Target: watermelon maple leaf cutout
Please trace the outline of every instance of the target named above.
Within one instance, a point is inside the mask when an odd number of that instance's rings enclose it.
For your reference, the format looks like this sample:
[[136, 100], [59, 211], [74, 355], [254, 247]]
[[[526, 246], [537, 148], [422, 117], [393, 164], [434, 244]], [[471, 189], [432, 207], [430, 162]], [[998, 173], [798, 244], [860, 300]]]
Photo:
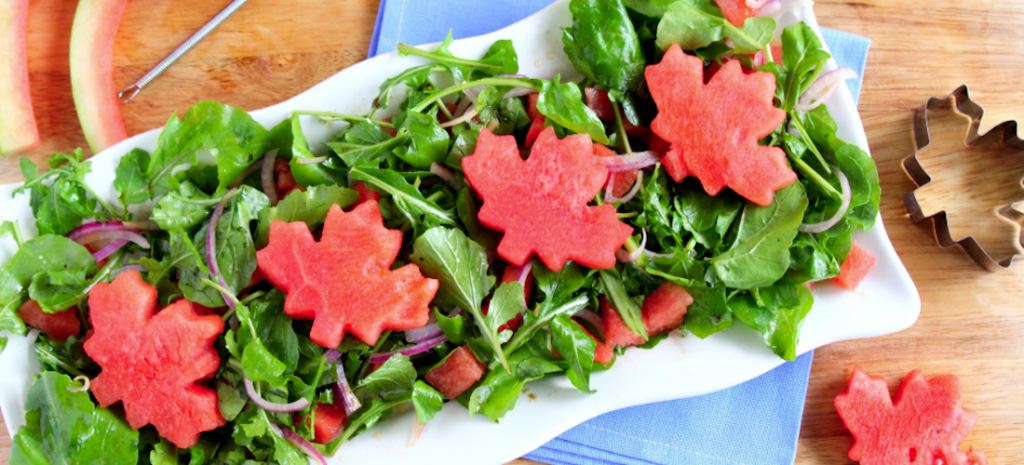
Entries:
[[890, 397], [886, 382], [883, 378], [867, 374], [858, 366], [852, 374], [848, 387], [835, 398], [835, 406], [841, 418], [854, 437], [854, 443], [848, 453], [850, 459], [865, 465], [975, 465], [988, 464], [985, 454], [972, 448], [965, 452], [957, 448], [975, 425], [978, 414], [960, 406], [960, 382], [954, 375], [943, 375], [926, 380], [920, 371], [914, 370], [905, 377], [894, 401]]
[[651, 125], [653, 132], [672, 145], [662, 159], [667, 173], [678, 183], [689, 174], [697, 177], [708, 194], [714, 196], [725, 187], [729, 187], [743, 197], [759, 205], [771, 205], [774, 191], [796, 182], [796, 173], [787, 166], [785, 153], [781, 148], [758, 145], [758, 140], [773, 132], [785, 119], [785, 111], [774, 107], [775, 76], [766, 72], [744, 73], [738, 60], [728, 60], [707, 84], [703, 83], [703, 63], [700, 58], [684, 54], [677, 44], [673, 44], [658, 64], [648, 66], [645, 72], [646, 81], [659, 112]]
[[435, 295], [439, 284], [437, 280], [424, 277], [416, 265], [409, 264], [395, 270], [390, 269], [402, 246], [402, 231], [386, 229], [376, 200], [368, 200], [346, 214], [338, 205], [332, 205], [325, 219], [321, 240], [316, 242], [304, 221], [288, 223], [276, 220], [271, 223], [268, 246], [257, 252], [258, 266], [270, 283], [287, 295], [283, 312], [293, 319], [314, 320], [309, 339], [325, 348], [337, 348], [347, 332], [369, 345], [375, 345], [383, 331], [403, 331], [426, 326], [429, 318], [429, 304]]
[[200, 316], [189, 301], [182, 299], [157, 312], [157, 290], [142, 279], [138, 271], [130, 270], [120, 275], [111, 283], [97, 283], [89, 295], [90, 317], [94, 330], [84, 344], [84, 350], [103, 370], [91, 381], [90, 388], [101, 407], [107, 407], [119, 401], [123, 403], [126, 419], [134, 430], [151, 423], [160, 435], [180, 448], [189, 448], [196, 444], [201, 432], [210, 431], [227, 423], [218, 409], [218, 397], [216, 391], [196, 383], [211, 377], [220, 366], [220, 358], [213, 344], [224, 328], [224, 321], [217, 315]]
[[608, 171], [594, 156], [592, 142], [587, 134], [575, 134], [559, 140], [552, 127], [547, 127], [538, 137], [527, 160], [521, 159], [514, 136], [496, 136], [486, 129], [481, 132], [474, 154], [463, 159], [462, 164], [468, 182], [481, 197], [482, 203], [478, 216], [482, 225], [505, 233], [497, 249], [499, 255], [514, 266], [523, 267], [534, 252], [550, 270], [558, 272], [570, 260], [590, 268], [607, 269], [616, 265], [615, 251], [622, 246], [632, 233], [632, 228], [618, 220], [614, 206], [608, 204], [597, 206], [587, 205], [601, 189], [608, 177]]

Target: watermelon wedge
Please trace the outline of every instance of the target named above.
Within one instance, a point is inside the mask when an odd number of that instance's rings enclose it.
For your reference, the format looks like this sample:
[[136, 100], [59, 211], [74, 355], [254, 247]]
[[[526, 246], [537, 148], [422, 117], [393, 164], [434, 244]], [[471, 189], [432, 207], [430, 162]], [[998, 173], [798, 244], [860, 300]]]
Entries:
[[682, 325], [689, 305], [693, 304], [693, 298], [685, 289], [671, 282], [667, 282], [663, 284], [644, 300], [642, 308], [642, 318], [647, 332], [652, 335], [663, 334], [678, 328]]
[[26, 30], [28, 14], [28, 0], [7, 0], [0, 7], [0, 103], [0, 155], [6, 156], [39, 146], [39, 137], [32, 106], [28, 75], [26, 40]]
[[471, 350], [464, 346], [460, 346], [444, 360], [442, 364], [430, 370], [424, 377], [426, 381], [449, 399], [454, 399], [463, 393], [481, 378], [486, 370], [486, 366], [477, 359]]
[[53, 341], [64, 343], [70, 336], [79, 336], [81, 324], [78, 318], [76, 309], [72, 308], [52, 314], [44, 312], [36, 301], [29, 300], [19, 308], [18, 315], [25, 323], [42, 331]]
[[860, 282], [864, 279], [869, 271], [876, 264], [876, 259], [872, 256], [864, 249], [854, 242], [848, 255], [840, 270], [840, 275], [833, 278], [833, 281], [850, 291], [855, 291]]
[[128, 0], [79, 0], [71, 33], [70, 56], [70, 69], [73, 95], [76, 109], [86, 139], [93, 153], [97, 153], [127, 138], [117, 98], [117, 91], [113, 78], [113, 45], [120, 21]]

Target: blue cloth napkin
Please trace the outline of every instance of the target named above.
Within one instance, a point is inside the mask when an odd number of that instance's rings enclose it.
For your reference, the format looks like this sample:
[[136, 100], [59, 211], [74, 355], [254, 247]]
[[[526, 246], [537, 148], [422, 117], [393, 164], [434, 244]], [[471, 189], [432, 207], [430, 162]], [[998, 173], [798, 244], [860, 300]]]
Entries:
[[[573, 428], [527, 455], [528, 459], [551, 464], [718, 465], [791, 464], [794, 460], [813, 355], [812, 351], [751, 381], [726, 390], [698, 397], [650, 404], [610, 412]], [[549, 5], [553, 0], [486, 1], [482, 0], [382, 0], [369, 53], [370, 57], [395, 50], [400, 42], [415, 45], [441, 41], [450, 29], [456, 39], [488, 33], [518, 21]], [[846, 66], [863, 76], [870, 39], [824, 28], [823, 35], [839, 66]], [[846, 81], [856, 101], [859, 97], [861, 79]]]

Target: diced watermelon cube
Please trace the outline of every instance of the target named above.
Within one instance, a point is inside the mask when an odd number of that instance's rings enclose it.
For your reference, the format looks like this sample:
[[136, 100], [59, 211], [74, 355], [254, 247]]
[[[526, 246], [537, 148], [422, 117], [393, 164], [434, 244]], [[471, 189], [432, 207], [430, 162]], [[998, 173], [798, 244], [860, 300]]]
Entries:
[[839, 285], [851, 291], [855, 291], [860, 282], [864, 279], [869, 271], [876, 264], [876, 259], [872, 256], [864, 249], [854, 242], [849, 253], [844, 263], [840, 269], [840, 275], [832, 279]]
[[29, 300], [18, 309], [18, 316], [28, 325], [39, 329], [46, 334], [52, 340], [58, 342], [65, 342], [70, 336], [79, 336], [81, 325], [75, 307], [56, 313], [45, 313], [36, 301]]
[[[612, 191], [615, 197], [623, 197], [631, 190], [638, 176], [638, 170], [624, 172], [614, 173], [615, 179]], [[594, 156], [605, 157], [614, 157], [618, 155], [605, 145], [598, 143], [593, 143]], [[609, 176], [614, 175], [610, 173]]]
[[297, 185], [297, 184], [291, 172], [289, 160], [280, 158], [274, 160], [274, 173], [276, 176], [275, 184], [278, 191], [281, 192], [288, 191]]
[[[392, 137], [398, 136], [397, 135], [397, 129], [393, 127], [383, 126], [381, 126], [381, 130], [382, 129]], [[392, 123], [394, 117], [389, 117], [382, 120], [382, 121], [386, 123]]]
[[535, 92], [527, 95], [527, 103], [526, 107], [528, 115], [531, 120], [535, 120], [539, 118], [543, 119], [544, 115], [540, 113], [537, 107], [537, 103], [539, 99], [539, 93]]
[[610, 121], [615, 121], [615, 116], [614, 107], [608, 95], [607, 91], [588, 87], [584, 89], [587, 106], [596, 114], [599, 120]]
[[721, 10], [726, 19], [732, 24], [737, 27], [743, 27], [746, 19], [755, 16], [760, 9], [749, 6], [747, 0], [715, 0], [716, 4]]
[[[348, 422], [348, 418], [343, 408], [332, 404], [324, 403], [318, 403], [314, 410], [314, 418], [313, 425], [314, 437], [313, 442], [319, 444], [328, 444], [341, 427], [345, 426]], [[296, 422], [308, 422], [308, 416], [303, 415], [296, 417]]]
[[359, 199], [349, 208], [354, 208], [357, 206], [370, 200], [378, 201], [382, 198], [380, 192], [370, 189], [363, 181], [359, 181], [353, 184], [352, 188], [359, 193]]
[[693, 299], [684, 288], [670, 282], [666, 282], [645, 299], [642, 308], [642, 316], [646, 330], [650, 336], [665, 333], [680, 327], [683, 323], [687, 311], [687, 307], [693, 303]]
[[602, 295], [599, 299], [601, 312], [604, 325], [605, 344], [612, 348], [619, 346], [633, 346], [643, 344], [645, 341], [641, 336], [631, 331], [624, 323], [619, 315], [617, 310], [613, 307], [606, 297]]
[[486, 370], [486, 366], [477, 360], [472, 351], [467, 346], [461, 346], [449, 355], [441, 365], [430, 370], [424, 377], [426, 381], [449, 399], [454, 399], [468, 389], [482, 377]]
[[[594, 359], [595, 362], [606, 364], [610, 363], [612, 361], [614, 354], [612, 347], [604, 343], [593, 335], [587, 328], [574, 319], [573, 321], [589, 336], [595, 341], [596, 345]], [[561, 355], [556, 352], [552, 345], [551, 352], [553, 356], [561, 358]]]
[[527, 148], [532, 147], [534, 143], [539, 136], [543, 131], [545, 127], [545, 119], [542, 114], [539, 118], [534, 118], [526, 136], [524, 146]]

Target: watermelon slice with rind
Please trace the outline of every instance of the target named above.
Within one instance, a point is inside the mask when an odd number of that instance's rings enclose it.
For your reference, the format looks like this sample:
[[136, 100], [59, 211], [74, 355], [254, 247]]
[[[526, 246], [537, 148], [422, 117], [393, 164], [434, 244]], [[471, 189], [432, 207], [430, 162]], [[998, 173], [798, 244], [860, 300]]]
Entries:
[[9, 0], [0, 7], [0, 155], [7, 156], [39, 146], [39, 135], [33, 110], [29, 82], [26, 40], [29, 0]]
[[127, 138], [113, 77], [113, 46], [120, 21], [128, 0], [79, 0], [71, 33], [70, 52], [70, 69], [72, 89], [76, 110], [86, 139], [93, 153], [97, 153]]

